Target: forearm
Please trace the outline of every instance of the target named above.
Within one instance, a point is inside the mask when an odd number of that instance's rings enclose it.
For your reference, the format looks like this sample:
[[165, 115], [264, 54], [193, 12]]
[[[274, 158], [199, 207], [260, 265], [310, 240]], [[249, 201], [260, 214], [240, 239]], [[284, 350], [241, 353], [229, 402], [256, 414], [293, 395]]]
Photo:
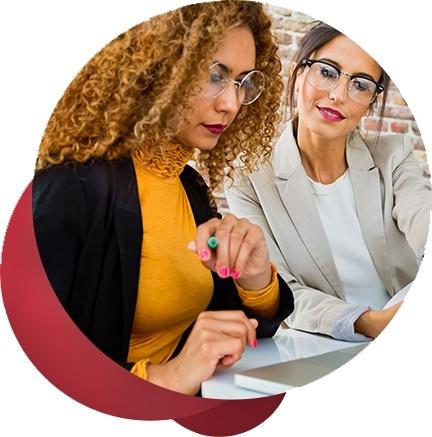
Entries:
[[364, 312], [357, 320], [354, 324], [355, 331], [365, 335], [369, 337], [375, 338], [383, 331], [399, 309], [403, 302], [403, 301], [388, 308], [381, 310], [376, 311], [372, 310]]
[[369, 310], [360, 315], [358, 319], [354, 323], [354, 328], [355, 332], [362, 334], [368, 337], [375, 338], [379, 335], [379, 333], [383, 330], [385, 326], [382, 320], [377, 317], [377, 311]]

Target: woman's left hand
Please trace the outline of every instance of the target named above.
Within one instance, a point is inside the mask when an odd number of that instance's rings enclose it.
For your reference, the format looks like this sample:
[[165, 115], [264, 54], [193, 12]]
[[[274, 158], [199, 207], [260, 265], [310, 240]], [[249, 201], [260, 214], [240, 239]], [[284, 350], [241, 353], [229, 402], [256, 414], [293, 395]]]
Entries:
[[[240, 219], [229, 213], [222, 219], [214, 218], [198, 226], [195, 240], [189, 243], [189, 249], [195, 251], [204, 265], [209, 269], [215, 272], [222, 278], [233, 277], [242, 288], [250, 290], [258, 290], [267, 286], [271, 281], [271, 266], [268, 252], [263, 232], [259, 226], [253, 224], [246, 219]], [[216, 249], [212, 250], [208, 247], [208, 238], [214, 235], [217, 239], [218, 244]]]

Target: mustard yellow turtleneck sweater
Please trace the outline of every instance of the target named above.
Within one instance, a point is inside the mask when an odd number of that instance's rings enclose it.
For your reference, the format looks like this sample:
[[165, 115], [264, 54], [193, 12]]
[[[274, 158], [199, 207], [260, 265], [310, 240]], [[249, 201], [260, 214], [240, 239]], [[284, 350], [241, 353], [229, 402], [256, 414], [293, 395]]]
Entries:
[[[136, 174], [143, 226], [143, 238], [137, 300], [127, 361], [136, 363], [130, 372], [147, 379], [147, 363], [162, 364], [167, 362], [174, 351], [183, 333], [196, 319], [199, 313], [205, 310], [210, 302], [213, 290], [213, 283], [211, 272], [202, 265], [196, 254], [187, 249], [187, 244], [195, 238], [196, 226], [190, 205], [179, 176], [185, 165], [192, 155], [193, 150], [173, 144], [172, 150], [151, 164], [144, 165], [140, 152], [134, 154], [132, 158]], [[275, 274], [272, 283], [265, 289], [257, 292], [243, 290], [238, 286], [239, 294], [244, 304], [265, 316], [270, 316], [276, 312], [279, 298], [279, 290]]]

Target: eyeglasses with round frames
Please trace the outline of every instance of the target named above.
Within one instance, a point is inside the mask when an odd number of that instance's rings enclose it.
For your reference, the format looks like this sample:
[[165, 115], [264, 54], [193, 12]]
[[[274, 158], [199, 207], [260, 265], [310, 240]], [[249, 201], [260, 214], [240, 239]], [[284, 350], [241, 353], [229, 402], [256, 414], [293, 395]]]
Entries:
[[384, 91], [384, 86], [372, 80], [361, 75], [351, 74], [341, 70], [333, 65], [324, 61], [309, 59], [305, 59], [300, 62], [299, 66], [307, 66], [309, 69], [306, 78], [310, 85], [320, 90], [328, 90], [335, 86], [341, 76], [345, 76], [349, 79], [348, 94], [351, 99], [360, 105], [367, 106], [371, 104], [378, 94]]
[[265, 76], [260, 70], [253, 70], [249, 72], [240, 80], [229, 79], [229, 70], [223, 63], [215, 63], [211, 65], [209, 70], [210, 76], [202, 91], [203, 96], [208, 99], [214, 99], [221, 95], [227, 88], [230, 83], [233, 83], [237, 89], [237, 98], [242, 105], [249, 105], [257, 100], [265, 89]]

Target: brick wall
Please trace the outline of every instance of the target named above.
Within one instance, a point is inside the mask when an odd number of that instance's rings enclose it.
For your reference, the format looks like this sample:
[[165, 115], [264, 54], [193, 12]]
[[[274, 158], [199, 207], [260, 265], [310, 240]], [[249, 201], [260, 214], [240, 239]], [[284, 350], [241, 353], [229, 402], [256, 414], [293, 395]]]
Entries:
[[[400, 94], [394, 83], [392, 83], [389, 90], [382, 128], [382, 132], [387, 133], [393, 132], [403, 134], [413, 146], [415, 155], [426, 177], [430, 177], [430, 172], [427, 164], [425, 148], [417, 125], [413, 116], [406, 102]], [[298, 43], [304, 34], [301, 28], [314, 19], [304, 14], [289, 9], [267, 5], [265, 7], [272, 18], [274, 33], [278, 41], [280, 49], [279, 54], [283, 64], [283, 72], [285, 85], [287, 83], [289, 67], [292, 56], [298, 47]], [[377, 124], [377, 117], [371, 116], [362, 120], [361, 127], [372, 135], [376, 132]], [[289, 113], [287, 108], [283, 107], [284, 116], [287, 117]]]

